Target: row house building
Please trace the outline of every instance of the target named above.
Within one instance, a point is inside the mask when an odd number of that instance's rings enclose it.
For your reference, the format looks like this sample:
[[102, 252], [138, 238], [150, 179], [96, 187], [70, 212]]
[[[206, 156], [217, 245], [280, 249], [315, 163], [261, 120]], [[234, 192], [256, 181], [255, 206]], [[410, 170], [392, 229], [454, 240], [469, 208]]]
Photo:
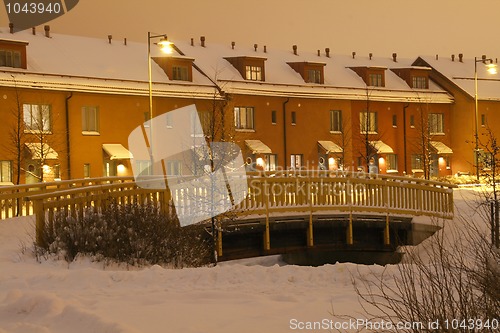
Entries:
[[[287, 51], [255, 44], [248, 47], [231, 42], [224, 46], [210, 43], [204, 38], [174, 42], [174, 53], [165, 56], [152, 42], [152, 114], [149, 107], [148, 45], [115, 39], [111, 36], [101, 39], [53, 34], [47, 25], [43, 31], [31, 30], [13, 34], [8, 28], [0, 28], [0, 111], [2, 122], [0, 134], [0, 182], [4, 184], [132, 174], [133, 167], [149, 162], [135, 159], [128, 145], [128, 135], [139, 126], [148, 127], [151, 116], [155, 117], [189, 105], [195, 105], [206, 137], [218, 141], [232, 141], [239, 145], [248, 168], [271, 171], [280, 169], [371, 170], [385, 174], [442, 177], [458, 173], [473, 173], [475, 165], [474, 134], [474, 96], [470, 88], [474, 81], [474, 63], [462, 58], [421, 57], [403, 60], [394, 54], [388, 56], [332, 54], [329, 48], [308, 52], [294, 45]], [[489, 124], [496, 126], [496, 81], [479, 79], [479, 108], [483, 134]], [[165, 171], [169, 174], [186, 174], [191, 169], [186, 161], [168, 161]], [[481, 68], [479, 78], [486, 77]], [[165, 124], [166, 129], [176, 124]]]

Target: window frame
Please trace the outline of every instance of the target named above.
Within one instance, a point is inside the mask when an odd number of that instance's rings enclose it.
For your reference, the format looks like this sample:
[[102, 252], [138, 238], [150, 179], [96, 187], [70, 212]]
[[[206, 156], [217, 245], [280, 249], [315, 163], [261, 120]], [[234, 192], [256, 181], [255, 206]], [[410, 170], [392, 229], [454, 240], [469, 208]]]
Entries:
[[330, 132], [333, 133], [342, 133], [343, 129], [342, 116], [342, 110], [330, 110]]
[[263, 81], [263, 68], [262, 66], [254, 65], [245, 65], [245, 78], [246, 80], [255, 81]]
[[[363, 133], [374, 134], [378, 134], [378, 112], [374, 111], [362, 111], [361, 110], [359, 119], [360, 123], [360, 133], [365, 134]], [[369, 118], [369, 122], [367, 124], [367, 118]], [[368, 113], [369, 117], [366, 116]], [[369, 126], [369, 128], [366, 127]]]
[[187, 66], [177, 65], [173, 65], [172, 68], [172, 80], [181, 81], [191, 81], [189, 75], [189, 69]]
[[[12, 183], [13, 175], [13, 161], [9, 160], [0, 160], [0, 182], [8, 182]], [[9, 169], [7, 170], [4, 169]]]
[[[100, 116], [99, 107], [97, 106], [83, 106], [82, 109], [82, 133], [86, 135], [100, 134]], [[90, 128], [89, 122], [90, 118], [94, 118], [93, 120], [94, 124], [94, 128]], [[93, 111], [93, 116], [92, 114]]]
[[[39, 133], [52, 134], [52, 109], [51, 104], [25, 103], [23, 103], [23, 113], [24, 133]], [[42, 129], [39, 127], [35, 127], [37, 122], [41, 122]], [[47, 115], [48, 119], [44, 120]], [[34, 110], [36, 106], [36, 110]], [[33, 119], [38, 118], [40, 119]]]
[[[255, 108], [250, 106], [236, 106], [233, 108], [234, 124], [236, 131], [249, 131], [247, 130], [254, 131], [255, 129]], [[246, 121], [242, 122], [242, 117]]]
[[429, 133], [432, 135], [443, 135], [445, 134], [444, 113], [429, 113], [428, 118], [428, 123]]

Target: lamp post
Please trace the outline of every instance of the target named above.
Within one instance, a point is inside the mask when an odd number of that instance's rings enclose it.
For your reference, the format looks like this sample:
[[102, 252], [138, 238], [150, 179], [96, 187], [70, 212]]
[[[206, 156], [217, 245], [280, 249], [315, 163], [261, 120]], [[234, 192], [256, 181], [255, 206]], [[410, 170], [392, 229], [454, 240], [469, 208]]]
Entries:
[[479, 133], [478, 127], [479, 127], [478, 101], [478, 82], [477, 65], [480, 61], [486, 65], [488, 73], [493, 74], [497, 74], [497, 65], [492, 62], [494, 61], [490, 58], [486, 58], [486, 55], [482, 55], [482, 56], [479, 60], [476, 56], [474, 59], [474, 78], [475, 94], [474, 98], [475, 104], [475, 153], [476, 175], [478, 183], [480, 178], [479, 161], [479, 141], [478, 137]]
[[155, 43], [160, 47], [163, 52], [167, 54], [171, 54], [173, 50], [172, 47], [172, 43], [168, 41], [167, 34], [153, 35], [148, 31], [148, 72], [149, 94], [149, 131], [150, 133], [149, 146], [151, 162], [151, 174], [153, 171], [153, 121], [152, 123], [153, 115], [152, 76], [152, 69], [151, 46], [151, 40], [154, 39], [160, 38], [159, 43]]

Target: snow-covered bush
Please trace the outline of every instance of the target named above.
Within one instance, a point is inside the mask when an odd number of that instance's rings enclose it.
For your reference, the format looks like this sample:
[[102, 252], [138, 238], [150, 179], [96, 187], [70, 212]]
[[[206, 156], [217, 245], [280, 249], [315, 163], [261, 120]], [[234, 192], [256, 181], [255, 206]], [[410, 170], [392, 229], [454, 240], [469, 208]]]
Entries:
[[46, 225], [44, 235], [50, 253], [63, 254], [67, 261], [72, 261], [79, 254], [90, 255], [94, 258], [110, 259], [134, 265], [153, 264], [167, 264], [177, 267], [205, 265], [210, 259], [211, 243], [207, 238], [203, 226], [197, 225], [181, 228], [178, 223], [161, 214], [156, 206], [152, 204], [140, 205], [124, 205], [112, 204], [101, 212], [89, 211], [81, 218], [70, 217], [64, 212], [55, 217], [54, 222]]

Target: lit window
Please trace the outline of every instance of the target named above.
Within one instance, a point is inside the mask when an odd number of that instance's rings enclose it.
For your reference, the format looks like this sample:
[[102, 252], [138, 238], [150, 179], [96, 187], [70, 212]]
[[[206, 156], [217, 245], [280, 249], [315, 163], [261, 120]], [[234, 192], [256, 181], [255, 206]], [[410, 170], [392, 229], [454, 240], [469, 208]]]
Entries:
[[342, 132], [342, 111], [340, 110], [333, 110], [331, 111], [330, 112], [330, 131], [335, 132]]
[[378, 128], [377, 119], [377, 113], [375, 112], [360, 112], [360, 129], [361, 133], [377, 133]]
[[91, 170], [90, 165], [89, 163], [85, 163], [83, 166], [83, 172], [84, 178], [90, 178], [91, 174]]
[[3, 182], [12, 182], [12, 161], [0, 161], [0, 181]]
[[414, 170], [423, 170], [424, 168], [424, 166], [423, 155], [415, 154], [413, 155], [411, 155], [411, 168]]
[[246, 65], [248, 66], [245, 66], [246, 73], [246, 77], [244, 77], [248, 80], [258, 81], [262, 81], [262, 67], [260, 66], [252, 66]]
[[234, 116], [235, 128], [238, 129], [254, 129], [254, 108], [252, 107], [235, 107], [234, 110]]
[[277, 155], [275, 154], [267, 154], [266, 157], [265, 171], [275, 171], [277, 166]]
[[99, 132], [99, 110], [97, 107], [93, 106], [85, 106], [87, 107], [82, 107], [82, 131], [85, 132]]
[[41, 133], [43, 132], [47, 133], [51, 131], [51, 110], [50, 105], [40, 104], [23, 104], [23, 113], [25, 128], [26, 131]]
[[180, 161], [167, 161], [167, 175], [172, 176], [176, 176], [181, 175], [181, 165]]
[[397, 155], [395, 154], [387, 154], [386, 156], [386, 160], [387, 170], [398, 170]]
[[444, 134], [444, 114], [442, 113], [430, 113], [429, 116], [428, 120], [429, 130], [430, 134]]
[[152, 175], [151, 161], [149, 160], [137, 160], [136, 162], [135, 160], [136, 165], [135, 172], [138, 172], [137, 176], [143, 176]]
[[418, 89], [428, 89], [428, 81], [427, 77], [423, 76], [413, 76], [412, 79], [412, 87]]
[[18, 51], [14, 51], [10, 50], [0, 49], [0, 67], [6, 67], [21, 68], [21, 53]]
[[291, 167], [294, 169], [300, 169], [302, 166], [303, 162], [302, 160], [303, 158], [302, 154], [292, 154], [291, 157]]
[[173, 66], [172, 69], [172, 80], [189, 81], [190, 81], [189, 76], [189, 72], [187, 67], [183, 66]]
[[383, 85], [382, 74], [378, 74], [370, 73], [369, 76], [369, 86], [382, 87]]
[[307, 82], [310, 83], [321, 83], [321, 70], [317, 70], [311, 69], [307, 71], [308, 73], [308, 78]]

